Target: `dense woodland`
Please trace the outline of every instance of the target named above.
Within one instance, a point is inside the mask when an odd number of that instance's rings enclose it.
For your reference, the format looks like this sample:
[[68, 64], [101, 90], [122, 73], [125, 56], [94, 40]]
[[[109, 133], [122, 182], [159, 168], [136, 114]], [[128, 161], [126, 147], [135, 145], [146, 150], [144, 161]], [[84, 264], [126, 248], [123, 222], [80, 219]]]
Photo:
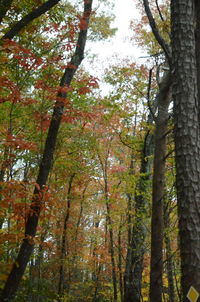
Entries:
[[[146, 54], [142, 65], [126, 57], [109, 58], [99, 79], [94, 75], [100, 72], [84, 67], [84, 59], [90, 60], [91, 67], [96, 59], [91, 49], [85, 50], [87, 44], [114, 38], [117, 29], [113, 27], [113, 6], [115, 1], [98, 0], [0, 0], [0, 221], [0, 301], [39, 302], [178, 302], [199, 301], [200, 285], [200, 4], [198, 0], [133, 0], [140, 14], [140, 20], [134, 18], [134, 10], [131, 24], [132, 38], [130, 43], [134, 43]], [[196, 290], [191, 293], [191, 286]]]

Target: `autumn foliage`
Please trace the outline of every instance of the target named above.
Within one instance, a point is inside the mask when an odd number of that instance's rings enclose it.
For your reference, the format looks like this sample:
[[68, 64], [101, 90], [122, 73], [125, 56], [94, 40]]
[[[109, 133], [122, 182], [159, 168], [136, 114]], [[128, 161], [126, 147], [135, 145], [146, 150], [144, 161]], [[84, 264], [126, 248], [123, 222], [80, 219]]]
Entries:
[[[16, 301], [44, 302], [51, 301], [89, 301], [93, 302], [124, 301], [125, 283], [130, 263], [129, 255], [140, 229], [142, 236], [141, 279], [138, 283], [138, 292], [143, 301], [148, 301], [150, 276], [150, 229], [154, 140], [157, 110], [156, 99], [160, 89], [158, 76], [162, 77], [166, 63], [159, 45], [147, 28], [147, 20], [142, 11], [142, 23], [132, 25], [137, 42], [149, 51], [148, 64], [138, 64], [129, 58], [117, 59], [115, 64], [107, 64], [102, 77], [80, 65], [83, 59], [86, 40], [103, 39], [114, 34], [114, 30], [111, 25], [112, 17], [109, 8], [105, 9], [103, 1], [99, 1], [100, 8], [86, 9], [93, 1], [46, 1], [52, 5], [48, 10], [34, 18], [12, 38], [3, 38], [20, 20], [35, 9], [43, 7], [45, 1], [8, 1], [7, 12], [2, 16], [0, 50], [0, 239], [0, 288], [2, 292], [13, 268], [19, 269], [21, 264], [17, 259], [23, 245], [27, 243], [31, 251], [17, 292], [10, 297]], [[180, 262], [177, 239], [177, 222], [174, 162], [173, 152], [174, 146], [171, 130], [174, 124], [170, 118], [167, 122], [164, 215], [165, 221], [163, 239], [163, 269], [162, 284], [164, 301], [175, 302], [180, 298]], [[152, 10], [165, 38], [168, 32], [168, 8], [163, 4], [159, 9], [165, 19], [162, 24], [154, 4]], [[49, 164], [45, 182], [41, 181], [42, 167]], [[56, 132], [53, 148], [49, 137], [51, 130]], [[170, 300], [169, 286], [173, 286], [174, 300]], [[30, 219], [34, 221], [36, 229], [30, 231]], [[106, 94], [101, 91], [106, 84]], [[135, 248], [134, 258], [139, 256]], [[2, 295], [2, 302], [7, 301]]]

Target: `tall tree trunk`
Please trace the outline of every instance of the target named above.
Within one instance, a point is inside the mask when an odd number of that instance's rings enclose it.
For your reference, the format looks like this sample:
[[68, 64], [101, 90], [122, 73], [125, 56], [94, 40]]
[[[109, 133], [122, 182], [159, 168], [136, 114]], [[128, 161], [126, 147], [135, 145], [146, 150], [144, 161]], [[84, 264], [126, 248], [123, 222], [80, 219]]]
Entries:
[[[0, 183], [3, 183], [4, 180], [5, 170], [2, 166], [0, 172]], [[2, 229], [4, 221], [4, 217], [0, 217], [0, 231]], [[2, 192], [3, 185], [0, 185], [0, 191]], [[0, 202], [2, 199], [2, 194], [0, 194]]]
[[101, 270], [101, 264], [98, 259], [98, 253], [96, 253], [97, 243], [97, 233], [99, 226], [99, 221], [94, 221], [93, 224], [95, 228], [94, 230], [95, 234], [93, 242], [93, 249], [92, 254], [94, 261], [94, 268], [92, 273], [92, 277], [94, 293], [93, 295], [92, 302], [96, 302], [99, 300], [98, 295], [99, 288], [100, 286], [99, 277]]
[[165, 74], [159, 88], [159, 92], [157, 100], [158, 104], [158, 112], [157, 116], [155, 120], [156, 125], [155, 134], [155, 146], [153, 168], [153, 176], [152, 199], [152, 208], [151, 231], [151, 252], [150, 275], [150, 302], [162, 302], [162, 283], [163, 261], [163, 230], [164, 224], [163, 207], [163, 203], [165, 184], [165, 164], [167, 136], [167, 129], [169, 116], [168, 112], [168, 108], [170, 103], [171, 97], [170, 89], [171, 85], [171, 73], [167, 72], [169, 73]]
[[144, 243], [146, 232], [144, 227], [145, 211], [146, 206], [147, 202], [146, 198], [145, 193], [147, 189], [147, 182], [149, 179], [150, 166], [151, 166], [149, 158], [153, 151], [153, 135], [148, 131], [145, 138], [144, 148], [141, 161], [141, 167], [140, 171], [141, 175], [137, 186], [135, 198], [135, 214], [136, 218], [133, 226], [132, 227], [130, 245], [127, 250], [126, 262], [124, 276], [124, 302], [140, 302], [141, 298], [141, 283], [143, 267]]
[[112, 270], [113, 291], [113, 301], [116, 302], [117, 302], [117, 281], [116, 268], [115, 261], [114, 244], [113, 227], [110, 210], [110, 204], [108, 196], [108, 187], [107, 178], [106, 176], [105, 183], [105, 197], [106, 201], [107, 217], [108, 226], [109, 234], [109, 249], [111, 258]]
[[[25, 229], [25, 237], [21, 246], [16, 260], [12, 268], [4, 287], [0, 301], [3, 302], [14, 299], [18, 287], [34, 248], [34, 238], [36, 233], [39, 217], [43, 203], [42, 197], [44, 188], [45, 188], [50, 170], [53, 162], [53, 157], [57, 139], [58, 132], [60, 125], [64, 108], [64, 100], [66, 97], [66, 93], [62, 88], [58, 95], [58, 99], [56, 102], [49, 129], [46, 141], [42, 160], [40, 166], [35, 188], [33, 195], [32, 202], [26, 224]], [[65, 71], [60, 84], [61, 87], [68, 87], [76, 71], [83, 59], [84, 52], [87, 36], [87, 29], [92, 7], [92, 0], [84, 1], [84, 11], [83, 18], [87, 24], [86, 28], [80, 30], [75, 53], [72, 58], [68, 68]]]
[[195, 11], [194, 0], [172, 0], [171, 10], [172, 28], [172, 42], [174, 81], [173, 89], [174, 111], [174, 120], [175, 124], [174, 129], [175, 145], [176, 167], [176, 179], [179, 221], [180, 250], [181, 262], [181, 280], [183, 295], [183, 302], [188, 301], [187, 296], [188, 291], [191, 286], [195, 287], [200, 293], [200, 141], [199, 125], [198, 116], [199, 112], [197, 96], [197, 76], [195, 42]]
[[[107, 245], [107, 232], [109, 235], [109, 251], [111, 259], [112, 272], [113, 292], [113, 302], [117, 302], [117, 277], [115, 259], [114, 242], [113, 225], [111, 216], [110, 203], [109, 197], [108, 182], [108, 161], [110, 152], [109, 147], [108, 149], [105, 156], [105, 162], [102, 161], [100, 154], [98, 154], [98, 156], [102, 170], [103, 174], [104, 184], [104, 195], [107, 213], [106, 213], [105, 234], [105, 245]], [[109, 143], [111, 144], [112, 142], [112, 137]]]
[[[154, 141], [153, 136], [148, 129], [144, 141], [144, 146], [142, 151], [141, 166], [140, 171], [141, 175], [137, 184], [135, 192], [135, 220], [130, 233], [131, 237], [128, 243], [124, 276], [124, 302], [141, 302], [141, 287], [143, 266], [144, 250], [144, 243], [146, 235], [146, 231], [144, 227], [146, 215], [147, 201], [146, 195], [148, 183], [150, 176], [150, 171], [152, 163], [150, 157], [153, 153], [154, 145]], [[153, 116], [156, 110], [157, 106], [157, 102], [155, 100], [148, 118], [147, 124], [152, 125], [153, 121]], [[147, 95], [148, 102], [150, 102], [151, 79], [152, 75], [152, 70], [150, 70], [149, 75], [149, 85]]]
[[195, 0], [195, 10], [196, 16], [195, 20], [196, 24], [195, 37], [196, 56], [197, 76], [197, 85], [198, 95], [198, 99], [199, 123], [200, 125], [200, 50], [199, 52], [200, 48], [200, 2], [197, 0]]
[[70, 178], [69, 180], [67, 196], [67, 207], [64, 219], [63, 230], [61, 244], [60, 266], [59, 271], [59, 278], [58, 289], [59, 301], [62, 301], [62, 297], [64, 292], [64, 286], [65, 278], [64, 270], [65, 266], [66, 250], [67, 232], [67, 226], [70, 214], [71, 200], [71, 195], [70, 197], [72, 187], [72, 183], [75, 175], [74, 173]]
[[121, 302], [123, 302], [123, 281], [122, 264], [122, 250], [121, 241], [122, 233], [121, 235], [122, 229], [122, 215], [120, 218], [120, 223], [118, 233], [118, 262], [119, 278], [119, 286]]
[[164, 212], [164, 224], [165, 232], [164, 236], [166, 249], [166, 261], [167, 272], [168, 286], [168, 290], [169, 302], [175, 302], [175, 292], [173, 276], [173, 260], [171, 246], [171, 242], [169, 232], [170, 223], [170, 219], [169, 214], [170, 216], [169, 210], [166, 208]]

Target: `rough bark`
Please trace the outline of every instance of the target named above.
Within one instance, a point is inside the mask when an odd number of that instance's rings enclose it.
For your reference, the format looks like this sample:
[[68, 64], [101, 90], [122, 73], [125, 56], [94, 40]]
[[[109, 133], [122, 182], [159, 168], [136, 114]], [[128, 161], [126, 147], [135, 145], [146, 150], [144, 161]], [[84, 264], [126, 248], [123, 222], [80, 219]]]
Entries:
[[[25, 27], [31, 22], [35, 19], [39, 17], [48, 11], [57, 4], [60, 0], [50, 0], [46, 2], [42, 4], [42, 5], [35, 9], [25, 16], [20, 19], [22, 20], [19, 21], [9, 29], [9, 31], [1, 38], [4, 39], [12, 39]], [[11, 2], [13, 1], [8, 1]]]
[[[56, 144], [58, 132], [60, 125], [64, 108], [64, 100], [66, 97], [66, 93], [62, 90], [58, 94], [58, 99], [55, 105], [45, 145], [43, 156], [41, 162], [34, 192], [30, 209], [25, 228], [25, 237], [21, 246], [16, 260], [12, 268], [4, 287], [0, 301], [3, 302], [12, 300], [14, 298], [20, 282], [34, 248], [34, 239], [36, 232], [40, 213], [42, 209], [43, 203], [42, 197], [48, 177], [53, 161], [53, 156]], [[92, 6], [92, 0], [84, 1], [84, 12], [83, 17], [87, 24], [86, 28], [80, 30], [75, 53], [71, 60], [69, 67], [65, 71], [60, 83], [61, 88], [69, 86], [73, 77], [83, 58], [87, 35], [87, 29]]]
[[175, 153], [176, 159], [176, 180], [179, 223], [180, 251], [181, 261], [181, 271], [182, 275], [181, 280], [183, 295], [182, 302], [188, 301], [186, 296], [191, 285], [200, 293], [200, 198], [200, 139], [198, 115], [197, 84], [195, 40], [195, 19], [194, 0], [172, 0], [171, 10], [172, 28], [172, 46], [173, 60], [172, 65], [174, 72], [173, 99], [174, 101], [174, 124]]
[[150, 302], [162, 302], [162, 283], [163, 261], [163, 229], [164, 225], [163, 208], [163, 203], [165, 183], [165, 164], [167, 137], [166, 132], [167, 134], [168, 118], [169, 120], [168, 108], [170, 103], [171, 97], [170, 89], [171, 85], [171, 74], [167, 73], [163, 78], [159, 88], [159, 92], [157, 101], [158, 103], [158, 114], [155, 121], [156, 126], [155, 133], [155, 146], [153, 168], [153, 176], [152, 199], [152, 207], [151, 230], [151, 252], [150, 275]]
[[197, 82], [198, 96], [198, 100], [199, 122], [200, 125], [200, 2], [197, 0], [195, 0], [195, 5], [196, 21], [195, 40], [196, 53], [196, 57], [197, 75]]

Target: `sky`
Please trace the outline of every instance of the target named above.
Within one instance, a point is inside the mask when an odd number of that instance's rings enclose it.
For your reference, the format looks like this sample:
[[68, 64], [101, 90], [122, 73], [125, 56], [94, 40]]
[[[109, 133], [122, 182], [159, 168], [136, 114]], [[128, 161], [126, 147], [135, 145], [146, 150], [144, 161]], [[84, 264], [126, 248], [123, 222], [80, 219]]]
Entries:
[[130, 21], [134, 19], [139, 17], [139, 14], [135, 6], [134, 0], [115, 0], [115, 6], [114, 13], [116, 17], [114, 24], [118, 29], [116, 36], [114, 39], [113, 46], [112, 46], [115, 51], [125, 55], [130, 55], [134, 56], [136, 49], [137, 51], [136, 46], [135, 46], [128, 41], [132, 34], [129, 27], [130, 25]]
[[[140, 56], [145, 55], [141, 51], [138, 46], [134, 45], [134, 43], [129, 41], [132, 34], [130, 28], [130, 21], [134, 19], [139, 17], [139, 13], [136, 8], [134, 4], [134, 0], [115, 0], [115, 5], [113, 13], [116, 17], [112, 27], [117, 27], [118, 29], [115, 36], [107, 41], [102, 42], [88, 43], [88, 48], [91, 48], [91, 53], [95, 54], [95, 61], [93, 64], [92, 69], [96, 69], [96, 72], [101, 72], [102, 67], [102, 71], [106, 65], [109, 62], [116, 60], [112, 57], [118, 57], [123, 58], [130, 57], [133, 61], [140, 60]], [[85, 62], [85, 66], [91, 63]]]

